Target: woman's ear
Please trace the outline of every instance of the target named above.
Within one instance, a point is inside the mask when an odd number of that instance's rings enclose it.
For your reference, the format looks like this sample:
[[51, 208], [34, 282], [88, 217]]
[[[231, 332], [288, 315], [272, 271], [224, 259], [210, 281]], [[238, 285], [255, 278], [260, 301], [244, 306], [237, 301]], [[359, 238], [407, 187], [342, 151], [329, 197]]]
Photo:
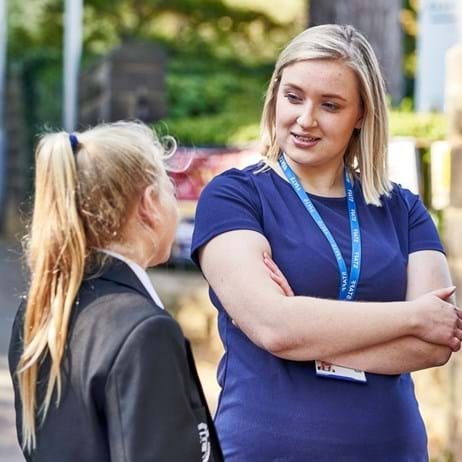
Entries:
[[144, 190], [141, 195], [138, 205], [138, 213], [142, 221], [153, 229], [156, 228], [161, 217], [159, 209], [159, 195], [152, 185], [148, 185]]

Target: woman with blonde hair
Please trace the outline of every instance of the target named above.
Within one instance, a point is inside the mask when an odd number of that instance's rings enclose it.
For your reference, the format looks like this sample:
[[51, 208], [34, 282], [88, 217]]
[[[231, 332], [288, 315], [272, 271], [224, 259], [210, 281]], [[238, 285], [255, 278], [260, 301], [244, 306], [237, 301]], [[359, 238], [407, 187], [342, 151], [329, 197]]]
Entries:
[[98, 126], [81, 133], [52, 133], [42, 137], [36, 150], [35, 199], [27, 249], [31, 280], [27, 299], [20, 307], [13, 328], [9, 354], [10, 368], [14, 383], [18, 438], [27, 461], [103, 462], [108, 461], [140, 462], [145, 461], [222, 461], [221, 454], [194, 365], [189, 345], [176, 322], [165, 310], [145, 270], [166, 261], [169, 256], [178, 220], [178, 213], [172, 184], [167, 175], [164, 163], [169, 154], [153, 131], [141, 123], [120, 122]]
[[417, 196], [390, 181], [387, 174], [387, 115], [384, 86], [376, 57], [367, 40], [351, 26], [325, 25], [311, 28], [294, 38], [279, 56], [267, 92], [262, 119], [263, 162], [240, 170], [232, 169], [216, 177], [203, 191], [198, 206], [191, 254], [210, 284], [211, 299], [219, 311], [218, 329], [226, 351], [217, 371], [221, 392], [215, 421], [226, 462], [308, 461], [421, 462], [428, 460], [426, 435], [409, 372], [445, 364], [452, 352], [460, 350], [462, 334], [461, 312], [449, 301], [453, 293], [447, 262], [433, 222]]

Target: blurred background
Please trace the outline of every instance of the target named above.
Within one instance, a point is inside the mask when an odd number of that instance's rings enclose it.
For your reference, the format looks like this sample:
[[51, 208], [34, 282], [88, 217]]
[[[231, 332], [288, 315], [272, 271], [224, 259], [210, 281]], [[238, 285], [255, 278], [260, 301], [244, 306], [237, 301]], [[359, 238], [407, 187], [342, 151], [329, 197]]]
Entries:
[[[455, 283], [462, 287], [462, 133], [462, 0], [230, 0], [0, 0], [0, 461], [11, 462], [22, 460], [15, 438], [11, 385], [5, 360], [13, 315], [27, 284], [20, 244], [26, 229], [32, 199], [33, 153], [37, 133], [63, 127], [75, 131], [100, 122], [137, 118], [154, 126], [161, 135], [174, 135], [179, 145], [172, 175], [176, 183], [182, 216], [171, 261], [150, 274], [163, 300], [192, 341], [201, 376], [212, 410], [216, 405], [218, 393], [214, 370], [223, 350], [216, 331], [216, 314], [208, 299], [207, 285], [188, 257], [197, 198], [205, 184], [216, 174], [230, 167], [242, 167], [258, 160], [259, 119], [265, 90], [278, 52], [291, 38], [308, 26], [326, 23], [353, 24], [366, 35], [374, 47], [384, 72], [389, 96], [391, 134], [389, 152], [392, 178], [420, 195], [433, 216], [443, 238]], [[414, 374], [418, 397], [428, 431], [431, 456], [433, 461], [462, 461], [462, 360], [455, 356], [447, 366]]]

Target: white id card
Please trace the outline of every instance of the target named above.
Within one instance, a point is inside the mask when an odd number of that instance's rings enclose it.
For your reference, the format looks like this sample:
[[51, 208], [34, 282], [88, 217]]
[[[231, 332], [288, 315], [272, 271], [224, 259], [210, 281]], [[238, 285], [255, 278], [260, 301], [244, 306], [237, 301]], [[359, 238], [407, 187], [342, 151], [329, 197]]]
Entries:
[[366, 376], [364, 371], [348, 368], [336, 365], [323, 361], [316, 360], [315, 363], [316, 373], [319, 377], [323, 377], [335, 379], [344, 380], [363, 383], [367, 382]]

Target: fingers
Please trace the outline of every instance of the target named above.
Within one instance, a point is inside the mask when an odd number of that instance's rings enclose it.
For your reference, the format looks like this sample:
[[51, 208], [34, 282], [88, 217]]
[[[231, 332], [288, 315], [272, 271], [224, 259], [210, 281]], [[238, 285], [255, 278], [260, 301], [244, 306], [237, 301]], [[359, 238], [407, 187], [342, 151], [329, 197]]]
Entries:
[[461, 339], [456, 337], [453, 337], [450, 342], [449, 345], [449, 349], [450, 347], [452, 351], [455, 352], [459, 351], [461, 347]]
[[294, 296], [294, 293], [286, 280], [282, 276], [282, 278], [276, 274], [272, 272], [271, 271], [270, 275], [273, 281], [277, 283], [280, 287], [286, 296]]
[[263, 255], [263, 260], [265, 265], [269, 269], [271, 278], [281, 289], [285, 296], [294, 296], [294, 293], [285, 277], [278, 267], [268, 254], [265, 251]]
[[459, 351], [461, 349], [462, 333], [462, 325], [461, 312], [456, 306], [450, 305], [454, 312], [456, 316], [454, 324], [454, 330], [450, 345], [449, 345], [453, 352]]
[[462, 310], [461, 310], [457, 307], [451, 304], [446, 305], [451, 309], [452, 309], [455, 314], [456, 317], [455, 322], [457, 329], [458, 329], [462, 330]]
[[461, 349], [462, 335], [462, 320], [460, 316], [461, 312], [457, 308], [457, 307], [451, 305], [451, 306], [454, 311], [456, 315], [456, 316], [453, 335], [450, 341], [449, 347], [451, 348], [453, 352], [459, 351]]
[[277, 266], [271, 258], [266, 252], [264, 252], [263, 257], [264, 262], [267, 267], [274, 273], [281, 276], [283, 275]]
[[456, 287], [454, 286], [450, 286], [452, 287], [448, 287], [444, 288], [435, 290], [431, 292], [434, 295], [443, 300], [445, 300], [455, 293]]
[[[462, 312], [452, 304], [445, 301], [436, 296], [442, 295], [443, 290], [433, 291], [428, 300], [432, 301], [436, 310], [433, 311], [426, 325], [429, 329], [426, 334], [424, 340], [447, 346], [454, 352], [461, 350], [462, 332]], [[445, 292], [450, 294], [450, 291]]]
[[453, 307], [455, 311], [457, 316], [458, 316], [458, 320], [461, 320], [462, 322], [462, 310], [458, 309], [458, 308], [453, 306]]
[[[452, 333], [450, 334], [449, 341], [447, 344], [452, 350], [454, 352], [461, 350], [462, 332], [462, 311], [455, 306], [447, 302], [445, 302], [442, 307], [448, 310], [451, 315]], [[435, 294], [436, 291], [432, 293]]]
[[462, 332], [461, 330], [457, 330], [455, 334], [454, 333], [454, 338], [459, 339], [457, 340], [462, 341]]

